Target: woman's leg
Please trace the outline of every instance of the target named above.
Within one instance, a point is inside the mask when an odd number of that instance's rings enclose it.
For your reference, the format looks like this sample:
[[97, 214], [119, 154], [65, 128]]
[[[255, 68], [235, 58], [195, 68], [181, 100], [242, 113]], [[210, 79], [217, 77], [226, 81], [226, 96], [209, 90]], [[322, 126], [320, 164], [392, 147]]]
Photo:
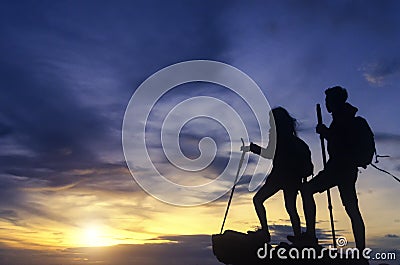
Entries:
[[253, 198], [253, 203], [255, 207], [256, 212], [262, 227], [262, 229], [269, 233], [269, 231], [267, 223], [266, 211], [263, 204], [265, 200], [266, 200], [280, 190], [280, 188], [278, 185], [274, 185], [274, 182], [267, 179], [266, 183], [261, 188], [256, 194]]
[[294, 234], [295, 237], [299, 237], [301, 234], [301, 230], [300, 219], [297, 210], [296, 204], [297, 194], [297, 190], [293, 189], [291, 190], [284, 190], [284, 195], [285, 207], [289, 215], [291, 222]]

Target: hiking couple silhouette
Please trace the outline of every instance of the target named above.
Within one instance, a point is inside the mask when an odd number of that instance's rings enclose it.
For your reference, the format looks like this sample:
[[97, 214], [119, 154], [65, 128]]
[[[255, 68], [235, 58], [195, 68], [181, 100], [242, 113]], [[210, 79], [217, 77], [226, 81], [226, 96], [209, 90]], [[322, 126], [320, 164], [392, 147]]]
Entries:
[[[333, 187], [338, 186], [341, 200], [347, 214], [350, 218], [356, 247], [362, 251], [365, 247], [365, 225], [359, 208], [355, 185], [358, 175], [358, 166], [365, 167], [369, 162], [359, 162], [360, 152], [360, 137], [357, 131], [361, 123], [369, 129], [367, 122], [363, 118], [355, 116], [358, 109], [347, 102], [348, 95], [346, 89], [338, 86], [325, 89], [325, 103], [327, 111], [332, 114], [332, 121], [329, 127], [319, 123], [316, 128], [316, 133], [326, 140], [329, 159], [323, 169], [307, 183], [307, 177], [313, 175], [313, 165], [311, 159], [311, 153], [307, 144], [296, 135], [296, 120], [282, 107], [273, 108], [270, 113], [270, 141], [267, 147], [263, 148], [253, 143], [248, 146], [242, 147], [242, 151], [255, 153], [265, 158], [273, 160], [273, 167], [265, 183], [258, 191], [253, 198], [254, 206], [262, 228], [252, 233], [265, 237], [269, 243], [271, 237], [268, 228], [266, 210], [263, 204], [266, 200], [281, 190], [283, 190], [285, 206], [290, 218], [294, 235], [287, 238], [295, 244], [318, 245], [315, 226], [316, 220], [316, 206], [313, 195], [317, 192], [321, 193]], [[299, 190], [301, 194], [306, 224], [306, 231], [302, 233], [300, 224], [300, 220], [296, 206], [296, 200]]]

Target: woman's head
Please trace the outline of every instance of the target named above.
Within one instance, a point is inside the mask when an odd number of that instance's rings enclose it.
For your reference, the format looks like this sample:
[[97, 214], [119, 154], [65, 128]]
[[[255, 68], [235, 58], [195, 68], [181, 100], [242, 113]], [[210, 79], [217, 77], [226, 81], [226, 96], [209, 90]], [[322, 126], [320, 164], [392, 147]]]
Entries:
[[290, 115], [287, 110], [282, 107], [276, 107], [270, 111], [270, 123], [271, 129], [276, 128], [276, 131], [278, 135], [296, 135], [296, 119], [291, 116]]

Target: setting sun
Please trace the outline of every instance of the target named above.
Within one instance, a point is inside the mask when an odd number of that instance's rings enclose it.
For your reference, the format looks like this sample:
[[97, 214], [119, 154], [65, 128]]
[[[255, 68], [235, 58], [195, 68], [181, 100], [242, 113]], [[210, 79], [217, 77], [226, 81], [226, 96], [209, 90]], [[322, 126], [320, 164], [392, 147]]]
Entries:
[[90, 227], [88, 227], [84, 229], [81, 235], [81, 243], [83, 246], [90, 247], [109, 246], [114, 245], [109, 238], [105, 235], [103, 230], [101, 228], [94, 226]]
[[101, 243], [101, 239], [99, 233], [99, 231], [95, 228], [89, 228], [85, 231], [84, 236], [84, 241], [86, 245], [91, 246], [97, 246], [102, 245]]

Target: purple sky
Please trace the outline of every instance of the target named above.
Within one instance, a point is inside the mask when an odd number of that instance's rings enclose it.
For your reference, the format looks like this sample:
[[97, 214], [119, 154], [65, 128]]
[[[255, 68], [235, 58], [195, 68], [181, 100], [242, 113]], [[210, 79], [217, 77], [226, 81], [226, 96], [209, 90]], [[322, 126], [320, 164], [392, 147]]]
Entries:
[[[375, 133], [378, 153], [392, 155], [379, 165], [400, 176], [400, 103], [400, 33], [400, 1], [254, 1], [250, 2], [229, 1], [1, 1], [0, 6], [0, 82], [2, 94], [0, 98], [0, 216], [0, 264], [20, 264], [21, 257], [29, 257], [38, 252], [46, 256], [46, 263], [32, 258], [29, 264], [55, 264], [62, 261], [71, 261], [78, 252], [83, 265], [99, 259], [111, 264], [107, 257], [88, 254], [69, 235], [81, 227], [82, 222], [94, 219], [109, 227], [134, 233], [126, 239], [126, 245], [110, 247], [110, 252], [122, 259], [133, 254], [123, 248], [136, 247], [141, 254], [140, 264], [159, 264], [155, 258], [166, 255], [172, 260], [169, 264], [215, 264], [206, 234], [217, 233], [227, 197], [202, 208], [195, 228], [148, 229], [156, 224], [165, 226], [164, 220], [171, 216], [188, 215], [196, 211], [166, 206], [149, 198], [132, 180], [125, 163], [121, 143], [121, 135], [123, 116], [130, 98], [138, 86], [153, 73], [169, 65], [187, 60], [204, 59], [224, 62], [240, 69], [257, 82], [272, 107], [283, 106], [299, 120], [300, 135], [310, 146], [317, 169], [321, 169], [318, 139], [314, 133], [316, 104], [324, 101], [324, 89], [340, 84], [348, 89], [350, 102], [359, 108], [359, 114], [367, 119]], [[400, 248], [400, 209], [396, 197], [400, 186], [388, 176], [369, 169], [361, 175], [358, 184], [362, 211], [365, 215], [370, 246], [383, 249]], [[211, 85], [191, 84], [172, 91], [159, 104], [153, 118], [156, 127], [164, 111], [183, 99], [201, 95], [210, 95], [224, 100], [235, 108], [238, 103], [233, 95]], [[211, 133], [217, 144], [226, 143], [228, 137], [221, 126], [203, 121], [184, 128], [182, 141], [186, 144], [182, 151], [189, 156], [197, 156], [197, 141]], [[252, 195], [247, 188], [249, 176], [245, 176], [236, 192], [239, 198]], [[208, 173], [220, 172], [226, 163], [226, 156], [220, 154]], [[216, 218], [215, 225], [207, 231], [207, 218]], [[252, 117], [244, 107], [241, 113], [246, 121]], [[153, 147], [156, 154], [162, 150], [156, 138]], [[154, 241], [158, 243], [136, 246], [134, 242]], [[347, 236], [350, 228], [346, 222], [341, 229]], [[274, 229], [277, 235], [283, 231], [286, 223]], [[241, 201], [243, 205], [252, 211], [251, 201]], [[119, 217], [128, 219], [126, 227], [117, 221]], [[113, 242], [124, 243], [113, 231]], [[324, 121], [331, 119], [324, 109]], [[243, 226], [245, 221], [231, 217]], [[344, 212], [337, 201], [337, 211]], [[321, 227], [321, 235], [326, 233], [326, 227]], [[255, 224], [253, 215], [250, 226]], [[170, 245], [175, 241], [183, 244]]]

